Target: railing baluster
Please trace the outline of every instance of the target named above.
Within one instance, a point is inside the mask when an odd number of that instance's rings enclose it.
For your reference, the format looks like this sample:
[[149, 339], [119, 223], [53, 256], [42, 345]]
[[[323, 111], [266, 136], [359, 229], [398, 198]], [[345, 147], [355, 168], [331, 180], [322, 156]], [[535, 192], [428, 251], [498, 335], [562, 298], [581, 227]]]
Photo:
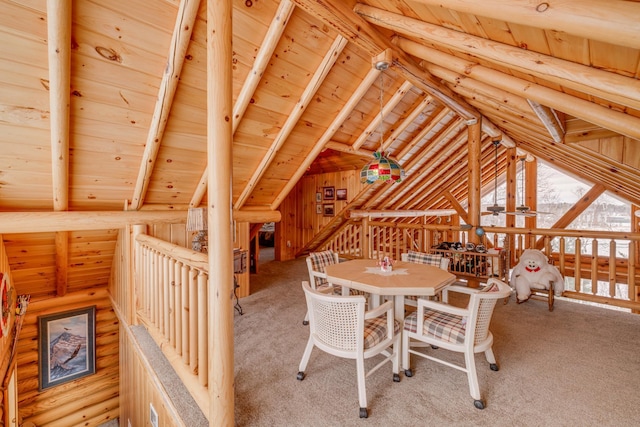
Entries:
[[207, 386], [208, 376], [208, 298], [207, 286], [208, 282], [206, 274], [204, 272], [200, 272], [197, 277], [198, 309], [198, 376], [200, 385]]
[[181, 296], [182, 307], [181, 305], [182, 329], [182, 360], [187, 366], [190, 362], [190, 351], [189, 347], [190, 329], [190, 321], [189, 316], [190, 312], [188, 307], [190, 299], [190, 285], [189, 281], [190, 273], [189, 265], [183, 264], [181, 270], [181, 281], [182, 285]]
[[616, 289], [616, 243], [615, 239], [610, 241], [609, 262], [609, 297], [615, 297], [616, 292], [615, 287]]
[[592, 286], [592, 294], [597, 296], [598, 292], [598, 270], [597, 266], [598, 248], [598, 241], [594, 238], [592, 242], [591, 276]]
[[574, 274], [575, 282], [575, 288], [576, 292], [581, 292], [582, 287], [581, 286], [581, 262], [582, 264], [581, 257], [581, 239], [576, 237], [575, 244]]
[[197, 371], [198, 351], [198, 301], [197, 284], [196, 280], [197, 272], [194, 268], [190, 268], [189, 275], [189, 364], [191, 371], [194, 375]]

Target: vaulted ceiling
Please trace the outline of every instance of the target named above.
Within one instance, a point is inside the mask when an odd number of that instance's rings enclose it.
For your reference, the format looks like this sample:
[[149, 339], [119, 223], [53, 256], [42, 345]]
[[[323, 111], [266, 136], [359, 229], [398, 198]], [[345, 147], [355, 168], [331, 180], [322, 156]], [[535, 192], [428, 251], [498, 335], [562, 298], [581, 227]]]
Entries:
[[[320, 0], [233, 0], [233, 208], [276, 210], [303, 174], [360, 169], [376, 150], [383, 149], [404, 166], [408, 177], [394, 188], [394, 197], [379, 198], [372, 209], [414, 209], [451, 208], [452, 199], [462, 204], [467, 199], [468, 169], [480, 167], [483, 185], [493, 184], [493, 139], [539, 159], [640, 206], [640, 3], [620, 0], [606, 2], [591, 0], [532, 2], [527, 0], [477, 1], [453, 0], [338, 1]], [[183, 210], [206, 200], [207, 71], [206, 14], [207, 0], [77, 0], [64, 4], [42, 0], [6, 0], [0, 6], [0, 212], [45, 211]], [[12, 234], [6, 228], [1, 231], [19, 278], [36, 282], [38, 265], [25, 266], [30, 240], [55, 246], [53, 234]], [[480, 164], [467, 164], [468, 126], [481, 122], [482, 151]], [[103, 250], [100, 261], [85, 259], [104, 275], [111, 249]], [[382, 73], [371, 66], [374, 60], [387, 55], [392, 66]], [[97, 232], [76, 238], [113, 241], [113, 232]], [[53, 282], [52, 265], [39, 266]], [[504, 169], [504, 148], [500, 149], [500, 171]]]

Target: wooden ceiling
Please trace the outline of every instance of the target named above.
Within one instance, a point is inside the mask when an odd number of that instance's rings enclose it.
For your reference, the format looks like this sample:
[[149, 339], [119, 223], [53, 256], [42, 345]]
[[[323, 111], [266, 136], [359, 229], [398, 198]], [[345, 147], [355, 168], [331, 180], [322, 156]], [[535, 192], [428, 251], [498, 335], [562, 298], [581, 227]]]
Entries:
[[[407, 169], [407, 180], [394, 186], [393, 197], [379, 197], [371, 209], [417, 209], [450, 208], [452, 196], [460, 204], [466, 203], [468, 168], [481, 167], [483, 184], [493, 184], [493, 140], [498, 139], [589, 183], [597, 183], [613, 194], [640, 206], [640, 3], [620, 0], [607, 1], [448, 0], [340, 1], [318, 0], [233, 0], [233, 208], [276, 210], [303, 174], [360, 169], [381, 146]], [[183, 210], [206, 200], [206, 1], [184, 0], [75, 0], [68, 5], [42, 0], [6, 0], [0, 6], [0, 212]], [[13, 233], [6, 223], [2, 231], [16, 283], [33, 283], [33, 289], [55, 283], [55, 233]], [[91, 265], [91, 282], [99, 286], [108, 282], [115, 235], [113, 230], [70, 233], [70, 259], [86, 257], [73, 266]], [[482, 164], [467, 165], [467, 125], [482, 122]], [[371, 65], [374, 58], [387, 52], [393, 65], [382, 74]], [[99, 250], [82, 251], [82, 242], [112, 242]], [[33, 254], [45, 251], [50, 263]], [[500, 148], [502, 172], [505, 152]]]

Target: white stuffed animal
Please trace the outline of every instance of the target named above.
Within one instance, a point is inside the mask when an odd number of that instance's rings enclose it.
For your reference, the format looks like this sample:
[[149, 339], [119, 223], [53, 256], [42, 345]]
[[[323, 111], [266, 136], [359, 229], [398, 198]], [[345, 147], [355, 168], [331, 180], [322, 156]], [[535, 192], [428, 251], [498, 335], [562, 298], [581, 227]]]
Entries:
[[554, 289], [553, 290], [555, 295], [561, 295], [564, 288], [564, 279], [556, 267], [548, 263], [548, 259], [546, 255], [539, 250], [531, 249], [526, 249], [520, 257], [519, 263], [513, 268], [511, 276], [511, 286], [516, 289], [516, 297], [518, 302], [524, 302], [531, 296], [531, 289], [549, 289], [551, 282], [553, 282]]

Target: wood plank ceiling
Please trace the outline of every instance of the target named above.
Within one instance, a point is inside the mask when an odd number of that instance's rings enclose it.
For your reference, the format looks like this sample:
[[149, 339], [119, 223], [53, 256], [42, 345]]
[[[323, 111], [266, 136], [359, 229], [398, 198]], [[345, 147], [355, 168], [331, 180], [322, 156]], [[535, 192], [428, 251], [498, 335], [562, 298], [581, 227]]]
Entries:
[[[480, 2], [457, 0], [332, 1], [326, 0], [233, 0], [233, 208], [276, 210], [303, 174], [360, 169], [380, 146], [407, 169], [407, 180], [393, 187], [365, 192], [359, 205], [377, 209], [419, 209], [446, 208], [466, 203], [468, 168], [480, 167], [483, 185], [493, 184], [493, 139], [498, 139], [587, 182], [602, 184], [607, 191], [640, 206], [640, 3], [618, 0], [606, 2], [591, 0], [532, 2], [525, 0], [491, 0]], [[60, 4], [43, 0], [8, 0], [0, 8], [0, 212], [59, 211], [181, 210], [206, 202], [206, 1], [188, 0], [78, 0]], [[12, 233], [9, 224], [2, 231], [17, 282], [25, 283], [23, 290], [43, 294], [55, 288], [55, 251], [67, 246], [69, 272], [85, 267], [94, 286], [108, 283], [114, 231], [70, 232], [56, 241], [56, 233]], [[482, 164], [467, 165], [467, 125], [482, 120]], [[372, 59], [387, 50], [394, 64], [382, 75], [372, 67]], [[500, 147], [500, 173], [507, 161]], [[384, 115], [380, 116], [380, 91]]]

